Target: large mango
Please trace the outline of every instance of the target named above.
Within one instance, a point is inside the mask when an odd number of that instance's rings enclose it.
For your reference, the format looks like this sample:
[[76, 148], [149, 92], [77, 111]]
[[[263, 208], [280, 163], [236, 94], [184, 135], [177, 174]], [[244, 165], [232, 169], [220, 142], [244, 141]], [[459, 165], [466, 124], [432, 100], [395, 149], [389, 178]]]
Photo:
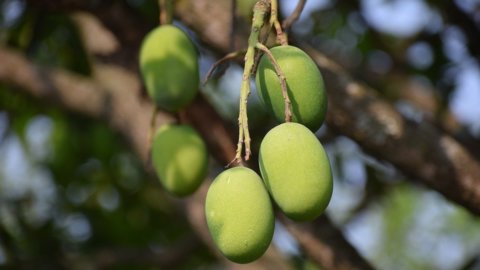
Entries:
[[321, 144], [316, 137], [309, 129], [302, 125], [297, 123], [284, 123], [270, 130], [264, 138], [260, 146], [259, 163], [261, 174], [266, 186], [274, 200], [285, 214], [290, 218], [294, 220], [301, 221], [312, 220], [323, 213], [329, 202], [332, 194], [333, 184], [331, 170], [329, 160]]
[[[271, 49], [271, 52], [278, 63], [286, 78], [287, 90], [291, 103], [292, 115], [292, 121], [300, 123], [306, 126], [313, 131], [318, 130], [325, 118], [327, 107], [327, 99], [323, 81], [321, 74], [313, 60], [302, 50], [293, 46], [278, 46]], [[280, 81], [277, 75], [274, 67], [267, 56], [263, 55], [259, 63], [256, 75], [256, 82], [257, 92], [266, 107], [279, 122], [283, 122], [285, 118], [284, 108], [285, 108]]]
[[272, 239], [274, 230], [274, 216], [269, 196], [260, 177], [253, 170], [243, 167], [236, 167], [227, 170], [218, 175], [209, 188], [206, 199], [205, 212], [209, 230], [216, 245], [225, 256], [232, 261], [239, 263], [247, 263], [255, 260], [264, 254]]
[[160, 128], [155, 135], [152, 146], [152, 160], [155, 171], [161, 183], [168, 192], [178, 196], [185, 196], [194, 192], [206, 177], [208, 164], [208, 154], [205, 143], [195, 130], [191, 127], [187, 125], [177, 125], [169, 124]]
[[140, 70], [148, 93], [157, 106], [165, 110], [175, 112], [187, 106], [194, 98], [197, 92], [199, 83], [198, 59], [196, 48], [186, 34], [181, 30], [175, 26], [169, 25], [163, 25], [154, 29], [144, 38], [140, 52]]

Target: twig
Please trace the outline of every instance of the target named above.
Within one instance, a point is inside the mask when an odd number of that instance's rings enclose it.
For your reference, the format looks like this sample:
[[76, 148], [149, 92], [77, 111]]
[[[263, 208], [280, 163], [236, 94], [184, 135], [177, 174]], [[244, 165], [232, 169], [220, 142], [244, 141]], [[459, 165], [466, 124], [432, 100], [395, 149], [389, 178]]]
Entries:
[[250, 145], [251, 140], [248, 127], [247, 104], [247, 100], [250, 93], [250, 78], [255, 61], [255, 49], [258, 42], [260, 31], [264, 23], [264, 19], [269, 10], [269, 4], [267, 0], [261, 0], [255, 3], [251, 31], [248, 41], [248, 47], [245, 56], [245, 63], [240, 95], [239, 114], [238, 120], [239, 130], [239, 136], [237, 146], [236, 155], [234, 159], [230, 164], [242, 161], [242, 155], [243, 145], [245, 145], [245, 160], [249, 160], [251, 154]]
[[178, 124], [189, 124], [189, 122], [186, 111], [185, 110], [181, 110], [177, 112], [174, 115]]
[[306, 1], [307, 0], [299, 0], [295, 9], [289, 17], [283, 21], [282, 26], [285, 31], [290, 28], [293, 23], [297, 21], [300, 16], [302, 11], [303, 11]]
[[[260, 42], [261, 44], [265, 44], [268, 39], [270, 32], [273, 26], [276, 30], [277, 40], [281, 45], [288, 45], [288, 40], [285, 34], [282, 30], [281, 26], [278, 20], [278, 9], [277, 0], [269, 0], [271, 1], [270, 16], [269, 22], [266, 33], [262, 36], [262, 38]], [[257, 54], [255, 57], [254, 67], [253, 68], [252, 73], [255, 74], [257, 69], [260, 58], [263, 54]]]
[[223, 63], [227, 61], [233, 60], [233, 59], [242, 55], [245, 54], [245, 51], [235, 51], [237, 52], [233, 52], [229, 53], [222, 58], [217, 61], [213, 64], [209, 70], [203, 83], [205, 86], [210, 79], [212, 77], [213, 73], [218, 66]]
[[277, 75], [280, 81], [280, 83], [282, 90], [282, 94], [284, 99], [285, 105], [285, 122], [291, 122], [292, 115], [291, 110], [291, 102], [288, 95], [288, 91], [286, 82], [286, 78], [278, 63], [277, 62], [274, 57], [270, 50], [264, 45], [260, 43], [257, 43], [256, 47], [265, 53], [274, 67]]
[[235, 49], [235, 41], [236, 25], [237, 17], [236, 13], [237, 5], [237, 0], [231, 0], [231, 20], [230, 39], [230, 50], [234, 51]]
[[[266, 44], [267, 41], [270, 34], [271, 28], [270, 24], [269, 26], [268, 24], [266, 28], [268, 28], [265, 34], [264, 32], [263, 35], [261, 37], [260, 43], [262, 44]], [[258, 64], [262, 55], [264, 55], [261, 53], [259, 53], [255, 55], [255, 59], [254, 66], [252, 70], [252, 74], [256, 74], [256, 69], [257, 71]]]
[[159, 16], [160, 25], [169, 24], [171, 24], [172, 20], [173, 9], [173, 5], [172, 0], [159, 0], [160, 13]]
[[282, 45], [288, 45], [288, 42], [284, 32], [283, 31], [280, 23], [278, 20], [278, 5], [277, 0], [271, 0], [270, 20], [270, 26], [275, 28], [278, 42]]
[[158, 109], [155, 105], [152, 109], [152, 113], [150, 118], [150, 122], [149, 131], [147, 137], [147, 154], [146, 161], [147, 159], [147, 164], [150, 164], [151, 162], [151, 151], [153, 140], [155, 134], [155, 130], [156, 118], [158, 111]]

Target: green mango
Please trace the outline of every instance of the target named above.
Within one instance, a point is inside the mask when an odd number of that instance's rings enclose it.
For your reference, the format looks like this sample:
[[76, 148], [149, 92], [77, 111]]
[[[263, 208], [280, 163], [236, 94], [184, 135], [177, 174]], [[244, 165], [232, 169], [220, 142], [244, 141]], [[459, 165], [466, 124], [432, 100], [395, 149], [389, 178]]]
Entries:
[[269, 192], [282, 211], [290, 218], [297, 221], [305, 221], [312, 220], [322, 214], [330, 201], [333, 189], [333, 182], [329, 160], [327, 155], [321, 144], [313, 133], [307, 128], [300, 124], [291, 122], [279, 125], [268, 132], [262, 141], [259, 153], [259, 165], [262, 177]]
[[274, 228], [274, 215], [269, 196], [260, 177], [253, 171], [245, 167], [236, 167], [227, 170], [218, 175], [209, 188], [206, 199], [205, 213], [209, 230], [216, 245], [225, 256], [230, 260], [237, 263], [247, 263], [255, 260], [262, 256], [269, 246], [273, 236]]
[[198, 56], [195, 46], [184, 32], [175, 26], [171, 25], [162, 25], [152, 30], [144, 39], [142, 43], [139, 57], [140, 65], [140, 69], [147, 91], [150, 97], [156, 104], [160, 108], [168, 111], [175, 112], [187, 106], [195, 98], [199, 85], [199, 77]]
[[[324, 121], [327, 109], [327, 98], [322, 76], [318, 68], [314, 62], [305, 52], [298, 48], [293, 46], [278, 46], [271, 49], [271, 52], [278, 63], [286, 78], [287, 90], [291, 103], [292, 115], [292, 121], [300, 123], [306, 126], [313, 131], [318, 130]], [[267, 56], [263, 55], [260, 60], [256, 74], [256, 82], [257, 92], [260, 98], [267, 109], [279, 122], [284, 122], [285, 116], [285, 106], [280, 81], [273, 65]]]
[[187, 125], [177, 125], [169, 124], [159, 128], [154, 138], [152, 146], [152, 160], [155, 171], [163, 187], [169, 192], [177, 196], [185, 196], [194, 192], [200, 185], [206, 176], [208, 167], [208, 154], [206, 146], [203, 140], [193, 128]]

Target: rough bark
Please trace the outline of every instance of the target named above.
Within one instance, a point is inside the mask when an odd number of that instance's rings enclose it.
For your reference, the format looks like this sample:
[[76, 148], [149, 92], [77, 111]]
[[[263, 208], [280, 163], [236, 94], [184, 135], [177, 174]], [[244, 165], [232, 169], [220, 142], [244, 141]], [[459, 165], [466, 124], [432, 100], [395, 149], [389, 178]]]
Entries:
[[302, 46], [316, 62], [325, 78], [326, 86], [328, 90], [330, 107], [327, 116], [327, 122], [330, 127], [356, 141], [367, 152], [380, 159], [390, 162], [407, 175], [436, 190], [449, 199], [463, 206], [476, 215], [480, 215], [480, 163], [459, 143], [452, 137], [436, 128], [430, 123], [426, 121], [415, 122], [404, 117], [389, 103], [383, 100], [365, 85], [352, 79], [345, 71], [325, 56], [307, 46]]
[[[350, 246], [338, 241], [339, 236], [341, 238], [342, 234], [331, 222], [325, 215], [312, 222], [297, 224], [282, 216], [282, 220], [289, 232], [295, 237], [302, 247], [310, 247], [304, 250], [312, 260], [320, 264], [326, 269], [335, 269], [339, 270], [354, 269], [371, 269], [370, 265], [364, 261], [354, 261], [347, 259], [350, 258], [359, 256], [358, 252]], [[314, 252], [317, 250], [323, 250], [323, 252]], [[336, 252], [336, 250], [342, 250], [342, 252]], [[355, 262], [355, 266], [351, 264]]]

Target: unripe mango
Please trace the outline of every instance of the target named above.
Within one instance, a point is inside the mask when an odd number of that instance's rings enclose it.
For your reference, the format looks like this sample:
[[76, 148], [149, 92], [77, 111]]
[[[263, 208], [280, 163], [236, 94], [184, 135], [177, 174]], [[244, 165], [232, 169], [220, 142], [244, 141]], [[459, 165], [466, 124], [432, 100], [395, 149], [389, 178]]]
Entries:
[[194, 192], [206, 177], [208, 164], [208, 153], [205, 144], [202, 139], [194, 129], [187, 125], [178, 125], [168, 124], [160, 128], [157, 132], [154, 138], [152, 148], [152, 160], [155, 171], [161, 183], [168, 192], [178, 196], [185, 196]]
[[205, 211], [208, 227], [215, 244], [226, 257], [232, 261], [239, 263], [247, 263], [255, 260], [264, 254], [268, 247], [272, 239], [274, 230], [274, 216], [269, 196], [260, 177], [253, 170], [243, 167], [236, 167], [227, 170], [218, 175], [209, 188], [206, 199]]
[[268, 132], [261, 143], [259, 155], [259, 163], [261, 174], [267, 188], [274, 200], [285, 214], [291, 219], [299, 221], [313, 220], [323, 213], [329, 202], [333, 191], [333, 183], [330, 165], [328, 157], [321, 144], [316, 137], [309, 129], [302, 125], [297, 123], [284, 123], [274, 128]]
[[194, 45], [185, 33], [177, 27], [170, 25], [163, 25], [152, 30], [143, 40], [140, 52], [140, 70], [148, 93], [157, 106], [165, 110], [174, 112], [183, 108], [193, 100], [197, 92], [199, 81], [198, 61], [197, 52]]
[[[306, 126], [313, 131], [318, 130], [325, 118], [327, 107], [327, 98], [322, 77], [318, 68], [311, 58], [302, 50], [293, 46], [278, 46], [271, 49], [271, 52], [278, 63], [286, 78], [287, 90], [291, 103], [292, 117], [292, 121], [300, 123]], [[256, 82], [257, 92], [267, 109], [279, 122], [283, 122], [285, 118], [285, 105], [280, 82], [273, 65], [267, 56], [263, 55], [259, 63], [256, 75]]]

